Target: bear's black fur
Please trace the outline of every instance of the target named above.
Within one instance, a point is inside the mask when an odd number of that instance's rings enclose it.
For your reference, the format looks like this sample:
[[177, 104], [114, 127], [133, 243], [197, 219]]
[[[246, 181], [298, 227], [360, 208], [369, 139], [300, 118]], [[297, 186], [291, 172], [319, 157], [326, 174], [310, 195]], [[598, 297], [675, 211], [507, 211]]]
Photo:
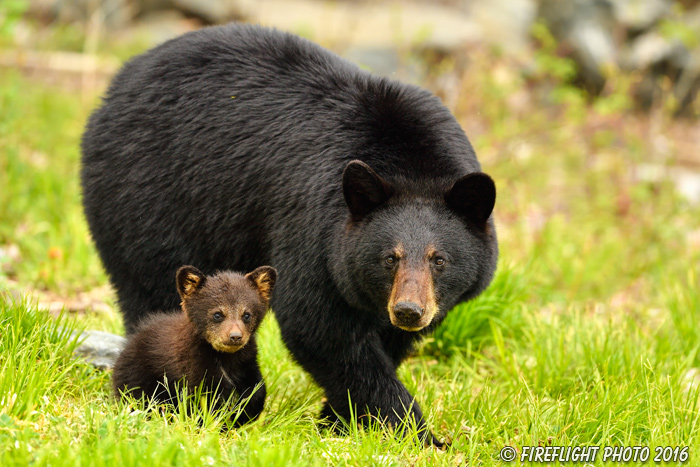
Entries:
[[266, 312], [277, 275], [275, 268], [261, 266], [245, 276], [227, 271], [208, 277], [192, 266], [184, 266], [178, 270], [176, 277], [177, 289], [182, 299], [182, 312], [152, 314], [140, 322], [115, 364], [113, 371], [113, 386], [117, 396], [128, 393], [137, 398], [143, 397], [177, 405], [179, 388], [187, 387], [190, 394], [204, 381], [203, 389], [212, 395], [216, 390], [217, 398], [213, 408], [221, 409], [226, 401], [240, 407], [233, 416], [236, 426], [257, 418], [263, 409], [266, 395], [265, 384], [258, 366], [255, 333]]
[[494, 182], [482, 172], [470, 143], [453, 115], [427, 90], [374, 76], [307, 40], [285, 33], [255, 26], [235, 24], [199, 30], [171, 40], [130, 61], [113, 80], [102, 105], [91, 117], [84, 135], [82, 179], [85, 212], [100, 255], [116, 290], [128, 333], [147, 313], [176, 306], [178, 298], [168, 280], [180, 264], [198, 264], [206, 274], [219, 269], [249, 270], [257, 264], [270, 264], [282, 272], [271, 302], [285, 342], [295, 358], [325, 390], [327, 399], [322, 415], [332, 420], [350, 415], [349, 397], [359, 413], [379, 414], [393, 425], [410, 415], [427, 436], [420, 409], [395, 373], [417, 339], [433, 329], [456, 303], [473, 298], [488, 286], [496, 266], [497, 244], [491, 213], [496, 197]]

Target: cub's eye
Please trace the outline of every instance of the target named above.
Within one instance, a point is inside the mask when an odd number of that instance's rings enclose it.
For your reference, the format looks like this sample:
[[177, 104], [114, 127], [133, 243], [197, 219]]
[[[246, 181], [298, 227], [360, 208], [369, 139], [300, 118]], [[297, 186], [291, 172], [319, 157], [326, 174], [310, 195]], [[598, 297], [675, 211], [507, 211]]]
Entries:
[[434, 260], [434, 264], [437, 266], [444, 266], [446, 261], [445, 260], [444, 258], [440, 257], [435, 257]]
[[242, 319], [244, 323], [248, 323], [250, 321], [251, 317], [251, 313], [247, 312], [246, 312], [242, 315]]
[[393, 266], [396, 264], [397, 260], [396, 256], [390, 255], [385, 258], [385, 264], [389, 266]]
[[212, 316], [212, 317], [215, 322], [219, 322], [223, 320], [224, 319], [224, 315], [220, 312], [215, 312]]

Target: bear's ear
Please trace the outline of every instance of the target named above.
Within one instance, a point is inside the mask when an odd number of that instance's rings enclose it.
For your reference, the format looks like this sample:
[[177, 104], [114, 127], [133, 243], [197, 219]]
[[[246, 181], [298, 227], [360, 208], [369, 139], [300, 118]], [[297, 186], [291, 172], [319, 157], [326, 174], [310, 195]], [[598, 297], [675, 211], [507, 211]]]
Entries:
[[494, 207], [496, 198], [496, 188], [494, 182], [487, 174], [480, 172], [477, 172], [468, 174], [456, 181], [452, 187], [445, 195], [445, 199], [449, 207], [466, 219], [478, 225], [483, 226], [490, 216]]
[[206, 282], [206, 277], [203, 273], [193, 266], [184, 266], [179, 268], [176, 274], [177, 289], [182, 299], [184, 300], [192, 296], [194, 293], [202, 288]]
[[387, 201], [393, 193], [393, 188], [389, 185], [366, 164], [360, 160], [355, 160], [348, 163], [343, 172], [343, 192], [346, 203], [355, 221], [359, 221], [377, 207]]
[[246, 279], [250, 280], [257, 289], [262, 299], [267, 303], [269, 303], [272, 291], [274, 287], [277, 277], [277, 270], [270, 266], [262, 266], [245, 275]]

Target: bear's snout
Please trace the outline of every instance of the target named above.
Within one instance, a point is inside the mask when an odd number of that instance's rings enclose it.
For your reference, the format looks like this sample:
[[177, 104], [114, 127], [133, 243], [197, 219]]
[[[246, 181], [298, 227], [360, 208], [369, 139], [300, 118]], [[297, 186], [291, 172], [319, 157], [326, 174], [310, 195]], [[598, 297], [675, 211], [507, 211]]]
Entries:
[[421, 330], [430, 324], [437, 311], [437, 306], [434, 289], [433, 278], [429, 268], [424, 264], [408, 264], [404, 261], [400, 263], [394, 277], [387, 308], [391, 323], [401, 329], [412, 332]]
[[237, 330], [237, 331], [230, 332], [229, 337], [231, 344], [236, 345], [241, 345], [242, 343], [242, 336], [243, 338], [241, 331]]
[[402, 326], [411, 328], [416, 327], [418, 322], [424, 314], [424, 308], [415, 303], [407, 301], [402, 301], [395, 304], [393, 311], [396, 317], [399, 325]]

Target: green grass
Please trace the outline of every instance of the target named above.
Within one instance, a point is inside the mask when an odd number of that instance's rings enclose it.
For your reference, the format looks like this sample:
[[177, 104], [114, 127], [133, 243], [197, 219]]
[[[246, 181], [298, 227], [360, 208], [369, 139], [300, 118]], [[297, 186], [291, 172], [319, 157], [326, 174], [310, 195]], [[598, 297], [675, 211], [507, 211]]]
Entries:
[[421, 465], [496, 462], [498, 450], [505, 445], [607, 445], [690, 446], [692, 455], [699, 446], [697, 435], [700, 419], [697, 405], [700, 382], [688, 375], [697, 352], [697, 344], [687, 350], [680, 339], [672, 346], [665, 335], [686, 332], [684, 310], [671, 307], [672, 315], [653, 328], [634, 315], [601, 314], [592, 306], [534, 312], [524, 308], [519, 336], [507, 338], [497, 325], [491, 326], [491, 344], [483, 346], [479, 353], [455, 351], [450, 357], [436, 360], [429, 355], [414, 357], [400, 369], [400, 377], [421, 401], [433, 428], [453, 441], [448, 453], [422, 449], [405, 440], [397, 440], [379, 430], [353, 430], [344, 438], [317, 429], [313, 418], [320, 408], [321, 392], [293, 362], [281, 343], [277, 324], [269, 318], [260, 331], [261, 359], [269, 390], [268, 406], [261, 420], [236, 431], [220, 434], [216, 418], [199, 426], [196, 419], [140, 410], [138, 404], [119, 403], [111, 397], [109, 375], [69, 357], [75, 343], [67, 330], [74, 326], [74, 320], [54, 320], [28, 303], [5, 301], [0, 308], [3, 331], [0, 342], [0, 462], [4, 465], [24, 465], [31, 460], [40, 465], [119, 465], [146, 462], [155, 465], [187, 464], [300, 465]]
[[[115, 401], [110, 391], [110, 376], [70, 357], [76, 344], [69, 331], [77, 327], [123, 332], [117, 310], [53, 317], [27, 300], [0, 294], [0, 465], [465, 465], [499, 465], [498, 452], [505, 445], [597, 445], [690, 446], [690, 465], [699, 464], [700, 320], [700, 207], [681, 198], [668, 178], [649, 182], [634, 175], [637, 164], [674, 165], [682, 149], [673, 142], [685, 123], [671, 120], [663, 103], [649, 115], [638, 115], [628, 107], [629, 77], [618, 76], [602, 99], [591, 103], [563, 81], [569, 67], [544, 49], [529, 68], [489, 52], [473, 51], [471, 72], [461, 76], [456, 100], [444, 95], [473, 142], [485, 170], [495, 178], [498, 188], [496, 219], [502, 259], [494, 283], [479, 299], [458, 306], [430, 339], [399, 370], [400, 378], [417, 398], [437, 436], [453, 441], [447, 453], [423, 449], [378, 429], [352, 429], [344, 438], [319, 429], [315, 422], [323, 394], [285, 350], [274, 318], [267, 318], [260, 331], [260, 362], [268, 387], [267, 407], [260, 421], [222, 435], [216, 417], [199, 424], [192, 417], [139, 410], [138, 404]], [[30, 81], [13, 71], [0, 71], [0, 288], [70, 297], [107, 283], [81, 211], [79, 184], [79, 137], [97, 97]], [[447, 60], [433, 74], [454, 71]], [[427, 84], [442, 94], [438, 80]]]
[[90, 108], [96, 102], [83, 103], [78, 96], [48, 88], [27, 86], [17, 73], [2, 71], [0, 75], [0, 106], [2, 113], [0, 120], [0, 193], [0, 245], [6, 252], [13, 244], [19, 251], [20, 257], [11, 261], [0, 252], [0, 263], [6, 263], [0, 273], [0, 282], [4, 271], [20, 282], [69, 294], [77, 288], [84, 289], [105, 283], [106, 278], [90, 239], [80, 204], [79, 171], [79, 139]]

